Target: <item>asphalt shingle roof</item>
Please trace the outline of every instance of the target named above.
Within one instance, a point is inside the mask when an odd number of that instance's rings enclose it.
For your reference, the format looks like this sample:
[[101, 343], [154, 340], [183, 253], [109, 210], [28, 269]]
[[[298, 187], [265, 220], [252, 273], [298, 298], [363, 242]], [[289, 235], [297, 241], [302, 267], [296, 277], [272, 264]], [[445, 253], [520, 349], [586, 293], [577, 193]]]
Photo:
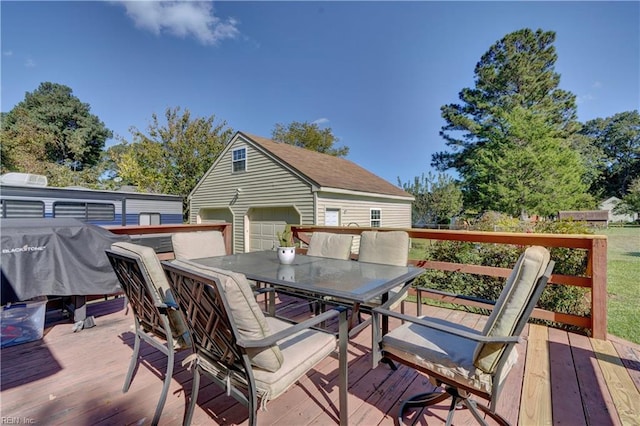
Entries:
[[239, 132], [246, 138], [252, 141], [277, 158], [299, 172], [320, 187], [324, 187], [396, 196], [412, 198], [412, 195], [354, 163], [346, 159], [329, 155], [283, 143], [276, 142], [270, 139], [246, 133]]

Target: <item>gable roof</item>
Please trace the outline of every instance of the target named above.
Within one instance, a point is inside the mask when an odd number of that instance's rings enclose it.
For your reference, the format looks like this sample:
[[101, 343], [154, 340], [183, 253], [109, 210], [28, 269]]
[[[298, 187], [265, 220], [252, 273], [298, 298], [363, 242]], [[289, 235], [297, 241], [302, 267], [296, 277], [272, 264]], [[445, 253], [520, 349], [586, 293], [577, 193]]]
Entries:
[[283, 143], [276, 142], [272, 140], [243, 132], [237, 132], [244, 137], [268, 153], [295, 170], [317, 186], [326, 189], [330, 188], [344, 190], [387, 195], [406, 198], [413, 200], [414, 196], [352, 162], [342, 158]]

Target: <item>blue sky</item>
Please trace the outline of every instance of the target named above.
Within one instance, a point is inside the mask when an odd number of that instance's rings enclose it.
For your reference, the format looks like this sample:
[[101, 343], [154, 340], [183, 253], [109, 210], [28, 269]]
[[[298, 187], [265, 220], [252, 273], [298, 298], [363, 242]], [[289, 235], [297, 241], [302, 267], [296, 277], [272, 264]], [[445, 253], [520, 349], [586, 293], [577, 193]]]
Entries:
[[640, 2], [158, 2], [18, 2], [2, 0], [1, 5], [1, 111], [7, 112], [45, 81], [67, 85], [117, 135], [131, 141], [130, 126], [146, 130], [153, 112], [161, 116], [167, 107], [182, 107], [203, 118], [214, 115], [234, 129], [269, 137], [276, 123], [306, 121], [329, 127], [350, 151], [348, 158], [395, 184], [399, 178], [404, 182], [429, 171], [432, 153], [447, 149], [438, 133], [444, 122], [440, 115], [440, 106], [457, 102], [460, 89], [474, 86], [473, 68], [490, 46], [508, 33], [524, 28], [556, 31], [557, 70], [561, 75], [560, 87], [577, 95], [579, 120], [584, 121], [640, 108]]

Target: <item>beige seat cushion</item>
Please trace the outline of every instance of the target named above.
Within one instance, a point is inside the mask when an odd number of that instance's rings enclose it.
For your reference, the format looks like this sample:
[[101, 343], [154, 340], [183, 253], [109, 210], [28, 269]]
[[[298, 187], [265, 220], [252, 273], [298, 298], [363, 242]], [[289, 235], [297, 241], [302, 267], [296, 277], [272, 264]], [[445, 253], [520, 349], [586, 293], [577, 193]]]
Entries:
[[[139, 259], [143, 268], [150, 280], [156, 296], [160, 302], [167, 302], [175, 304], [165, 273], [159, 260], [153, 248], [128, 242], [117, 242], [111, 245], [112, 251], [131, 257]], [[169, 310], [167, 315], [169, 319], [173, 337], [178, 338], [180, 346], [186, 346], [189, 342], [187, 334], [188, 329], [180, 312], [173, 310]]]
[[227, 254], [223, 236], [220, 231], [197, 231], [195, 232], [180, 232], [172, 234], [172, 242], [174, 254], [176, 259], [184, 259], [189, 260], [207, 257], [222, 256]]
[[[483, 334], [489, 336], [509, 336], [513, 335], [518, 320], [522, 315], [539, 279], [544, 273], [550, 260], [550, 253], [546, 248], [538, 246], [531, 246], [520, 257], [507, 280], [498, 300], [484, 327]], [[475, 366], [485, 372], [490, 373], [494, 372], [505, 345], [498, 343], [478, 343], [473, 358]]]
[[[473, 363], [473, 355], [476, 345], [476, 341], [429, 328], [406, 322], [383, 337], [381, 345], [381, 349], [409, 362], [413, 363], [447, 378], [454, 383], [460, 383], [491, 394], [493, 384], [492, 376], [475, 367]], [[434, 318], [421, 317], [453, 328], [476, 334], [481, 334], [477, 331], [461, 325]], [[517, 350], [511, 352], [506, 371], [517, 361]]]
[[[278, 346], [282, 352], [284, 361], [280, 369], [274, 373], [254, 368], [254, 377], [258, 388], [264, 391], [269, 400], [277, 397], [284, 392], [303, 375], [335, 350], [337, 341], [334, 335], [313, 329], [306, 329], [298, 332], [278, 342]], [[267, 317], [267, 321], [272, 332], [274, 333], [287, 328], [292, 324], [273, 317]]]
[[[272, 399], [276, 398], [288, 389], [319, 362], [332, 353], [336, 347], [336, 338], [331, 334], [312, 329], [305, 329], [277, 342], [283, 353], [284, 361], [282, 366], [276, 373], [257, 368], [252, 369], [257, 389], [257, 393], [262, 400], [263, 404]], [[200, 354], [198, 360], [200, 367], [222, 380], [227, 380], [227, 372], [226, 368], [208, 359]], [[268, 325], [274, 333], [289, 328], [291, 324], [273, 317], [267, 317]], [[243, 383], [246, 387], [246, 381], [232, 373], [231, 382]]]
[[337, 234], [322, 232], [313, 232], [307, 252], [307, 255], [321, 257], [346, 260], [350, 259], [353, 239], [352, 235]]
[[[255, 340], [269, 336], [271, 332], [269, 325], [262, 311], [256, 301], [254, 295], [244, 274], [201, 265], [187, 260], [173, 260], [175, 265], [218, 279], [222, 285], [231, 310], [231, 315], [241, 337], [248, 340]], [[278, 345], [273, 345], [267, 348], [248, 348], [247, 353], [253, 365], [259, 368], [272, 372], [278, 371], [284, 362], [283, 355]]]

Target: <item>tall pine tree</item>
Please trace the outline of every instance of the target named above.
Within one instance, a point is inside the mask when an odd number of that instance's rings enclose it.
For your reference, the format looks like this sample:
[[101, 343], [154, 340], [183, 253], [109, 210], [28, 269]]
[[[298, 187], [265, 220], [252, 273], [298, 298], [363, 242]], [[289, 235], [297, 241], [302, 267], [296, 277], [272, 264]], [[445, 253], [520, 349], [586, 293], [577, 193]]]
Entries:
[[522, 213], [550, 215], [560, 210], [586, 207], [592, 204], [583, 178], [584, 166], [578, 153], [571, 149], [569, 140], [580, 127], [576, 119], [576, 104], [574, 95], [559, 88], [560, 76], [553, 68], [557, 57], [553, 44], [556, 33], [523, 29], [507, 35], [489, 48], [475, 68], [475, 88], [465, 88], [458, 94], [462, 104], [448, 104], [440, 109], [446, 124], [439, 132], [451, 150], [434, 154], [432, 164], [440, 170], [457, 169], [462, 181], [466, 207], [481, 210], [497, 210], [516, 215]]

